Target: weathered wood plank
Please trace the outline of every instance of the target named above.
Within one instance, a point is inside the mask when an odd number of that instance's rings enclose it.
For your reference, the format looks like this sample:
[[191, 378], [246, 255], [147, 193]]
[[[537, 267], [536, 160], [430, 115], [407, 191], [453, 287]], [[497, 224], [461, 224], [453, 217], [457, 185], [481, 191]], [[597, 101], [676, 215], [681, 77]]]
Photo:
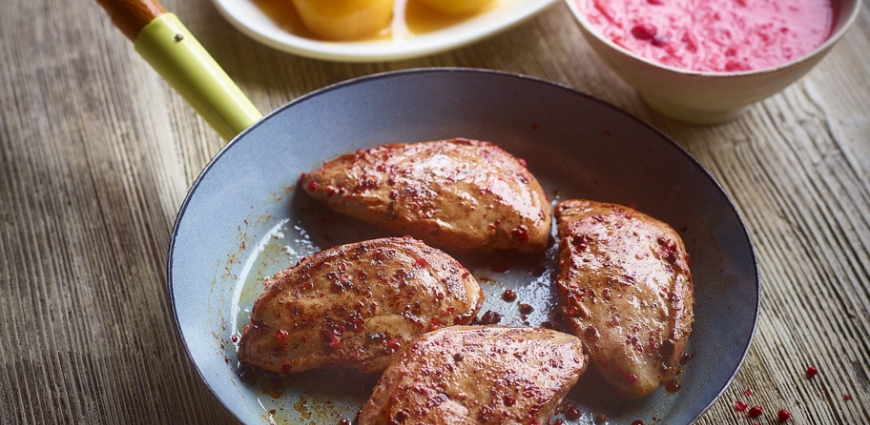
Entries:
[[[197, 377], [177, 337], [165, 293], [166, 249], [173, 220], [188, 187], [224, 142], [137, 55], [94, 2], [68, 3], [61, 7], [44, 0], [11, 0], [0, 3], [0, 224], [0, 423], [234, 423]], [[756, 247], [764, 290], [758, 334], [745, 364], [721, 400], [698, 422], [703, 424], [754, 423], [732, 407], [735, 400], [766, 407], [763, 423], [775, 423], [776, 409], [789, 408], [794, 424], [870, 424], [870, 88], [870, 7], [865, 7], [857, 25], [815, 70], [783, 93], [756, 105], [740, 119], [719, 126], [693, 127], [671, 121], [649, 110], [632, 90], [607, 69], [582, 40], [564, 5], [560, 4], [512, 30], [469, 47], [431, 57], [393, 63], [345, 64], [311, 60], [277, 52], [244, 37], [224, 20], [208, 1], [166, 1], [164, 6], [175, 11], [264, 113], [327, 84], [376, 72], [426, 66], [463, 66], [492, 68], [532, 75], [570, 85], [617, 105], [663, 129], [686, 148], [717, 178], [741, 211]], [[803, 371], [812, 364], [820, 369], [818, 377], [807, 379]]]

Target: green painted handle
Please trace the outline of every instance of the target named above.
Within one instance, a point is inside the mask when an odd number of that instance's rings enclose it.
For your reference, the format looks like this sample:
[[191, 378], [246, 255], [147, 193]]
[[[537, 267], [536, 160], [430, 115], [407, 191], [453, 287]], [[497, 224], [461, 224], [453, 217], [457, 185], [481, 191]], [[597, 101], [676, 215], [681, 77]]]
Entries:
[[228, 141], [260, 119], [262, 115], [173, 13], [163, 13], [156, 17], [141, 30], [135, 40], [134, 45], [136, 50], [211, 126]]

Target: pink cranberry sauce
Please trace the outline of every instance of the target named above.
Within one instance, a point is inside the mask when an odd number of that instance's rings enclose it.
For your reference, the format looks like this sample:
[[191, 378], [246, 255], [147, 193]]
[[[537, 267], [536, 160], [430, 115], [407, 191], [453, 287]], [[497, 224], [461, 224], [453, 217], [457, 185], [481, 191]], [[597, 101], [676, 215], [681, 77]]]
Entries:
[[822, 44], [832, 34], [835, 0], [575, 0], [591, 25], [611, 41], [640, 56], [671, 67], [704, 72], [741, 72], [775, 67], [799, 58]]

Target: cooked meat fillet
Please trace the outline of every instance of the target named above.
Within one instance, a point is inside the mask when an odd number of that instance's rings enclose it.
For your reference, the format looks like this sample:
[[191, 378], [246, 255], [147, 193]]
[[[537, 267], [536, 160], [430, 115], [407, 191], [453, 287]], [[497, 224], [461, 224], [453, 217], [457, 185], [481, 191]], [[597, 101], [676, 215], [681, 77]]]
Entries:
[[462, 265], [441, 251], [409, 237], [379, 239], [340, 246], [320, 252], [277, 274], [267, 281], [265, 290], [254, 304], [250, 324], [245, 327], [239, 346], [239, 361], [278, 374], [297, 373], [316, 368], [354, 368], [366, 373], [381, 372], [401, 347], [425, 332], [444, 326], [469, 323], [481, 307], [484, 295], [476, 281]]
[[358, 415], [358, 425], [389, 424], [428, 424], [432, 425], [465, 424], [545, 424], [584, 371], [587, 363], [581, 341], [574, 336], [546, 329], [523, 328], [458, 326], [445, 328], [424, 335], [403, 350], [381, 377], [371, 397]]
[[666, 224], [627, 207], [584, 200], [573, 200], [560, 203], [555, 212], [558, 224], [560, 272], [557, 285], [564, 316], [576, 335], [583, 340], [592, 361], [608, 383], [626, 398], [642, 398], [673, 379], [679, 368], [683, 350], [691, 332], [694, 297], [686, 250], [678, 234]]
[[396, 233], [412, 235], [432, 245], [465, 252], [485, 252], [494, 250], [515, 249], [524, 252], [538, 252], [546, 248], [551, 229], [551, 213], [546, 194], [522, 162], [492, 143], [465, 139], [454, 139], [410, 144], [389, 144], [341, 156], [309, 174], [302, 174], [301, 187], [314, 198], [325, 202], [336, 211], [378, 225]]

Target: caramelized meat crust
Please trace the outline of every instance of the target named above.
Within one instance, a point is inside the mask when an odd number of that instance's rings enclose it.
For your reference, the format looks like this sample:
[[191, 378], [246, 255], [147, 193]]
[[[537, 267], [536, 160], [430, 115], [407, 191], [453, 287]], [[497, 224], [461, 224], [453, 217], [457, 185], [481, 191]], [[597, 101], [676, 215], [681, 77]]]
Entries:
[[371, 397], [358, 415], [358, 425], [409, 424], [452, 425], [457, 424], [545, 424], [584, 371], [587, 363], [581, 341], [574, 336], [546, 329], [456, 326], [442, 329], [423, 335], [402, 351], [381, 377]]
[[686, 250], [678, 234], [669, 226], [649, 216], [623, 206], [582, 200], [560, 202], [555, 211], [558, 226], [560, 274], [557, 283], [563, 314], [575, 334], [583, 340], [592, 361], [608, 383], [626, 398], [642, 398], [672, 380], [678, 372], [684, 347], [691, 333], [694, 297]]
[[483, 304], [483, 292], [471, 274], [452, 257], [413, 238], [405, 237], [380, 239], [339, 246], [320, 252], [277, 274], [267, 281], [265, 290], [253, 306], [250, 324], [245, 327], [239, 346], [239, 361], [282, 376], [317, 368], [354, 368], [366, 373], [382, 372], [399, 349], [423, 333], [444, 326], [468, 324]]
[[465, 139], [453, 139], [409, 144], [389, 144], [341, 156], [301, 178], [301, 187], [315, 199], [326, 202], [333, 210], [375, 224], [398, 234], [408, 234], [435, 246], [462, 252], [482, 252], [511, 249], [523, 252], [539, 252], [547, 247], [551, 226], [551, 211], [546, 195], [538, 182], [522, 162], [492, 143]]

